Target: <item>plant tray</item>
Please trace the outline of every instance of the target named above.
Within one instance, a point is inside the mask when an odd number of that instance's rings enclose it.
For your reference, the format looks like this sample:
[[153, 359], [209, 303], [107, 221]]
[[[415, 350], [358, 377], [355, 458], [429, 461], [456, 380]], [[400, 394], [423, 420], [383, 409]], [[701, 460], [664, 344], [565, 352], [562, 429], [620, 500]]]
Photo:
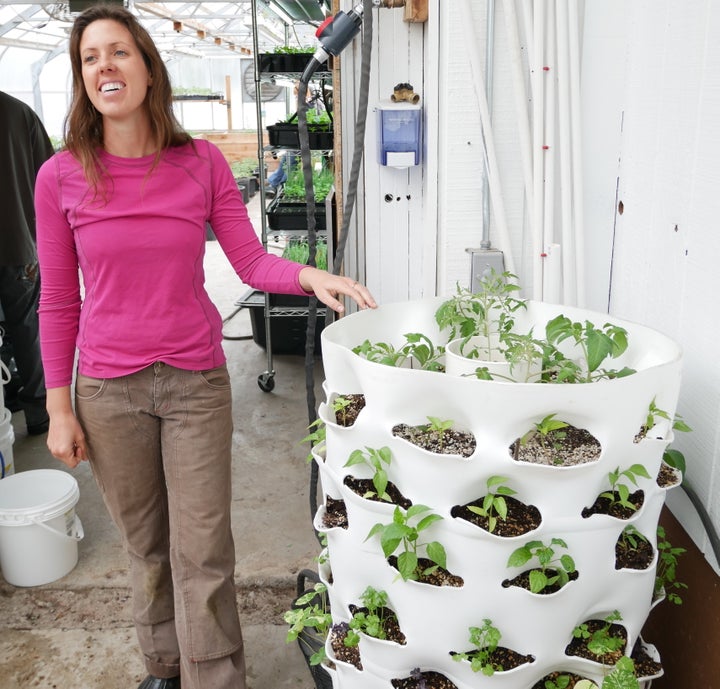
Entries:
[[[309, 298], [296, 295], [280, 295], [270, 294], [270, 308], [298, 308], [298, 315], [270, 315], [271, 350], [273, 354], [290, 354], [305, 355], [306, 332], [308, 317], [302, 310], [308, 308]], [[250, 310], [253, 339], [256, 344], [263, 348], [267, 347], [265, 327], [265, 294], [257, 290], [252, 290], [236, 303]], [[318, 308], [317, 315], [314, 350], [316, 354], [321, 354], [321, 332], [325, 325], [325, 307]]]
[[313, 53], [261, 53], [259, 57], [259, 66], [260, 72], [271, 73], [303, 73], [313, 56]]
[[[284, 201], [282, 197], [278, 197], [269, 204], [266, 214], [269, 228], [276, 231], [291, 230], [307, 230], [307, 204], [303, 202]], [[327, 226], [325, 202], [315, 203], [316, 230], [325, 230]]]
[[[296, 123], [280, 123], [267, 126], [269, 145], [274, 147], [291, 148], [289, 149], [299, 150], [300, 146], [298, 126]], [[309, 145], [311, 150], [330, 150], [333, 148], [334, 134], [332, 130], [328, 131], [314, 131], [309, 126]]]

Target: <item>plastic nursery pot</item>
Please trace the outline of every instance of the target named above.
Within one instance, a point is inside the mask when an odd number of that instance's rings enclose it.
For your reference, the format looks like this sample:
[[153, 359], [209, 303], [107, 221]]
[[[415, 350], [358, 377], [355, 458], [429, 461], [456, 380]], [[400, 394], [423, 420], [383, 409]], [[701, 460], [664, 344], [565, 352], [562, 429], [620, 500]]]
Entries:
[[[536, 382], [541, 372], [541, 362], [537, 360], [530, 362], [519, 362], [513, 365], [505, 359], [497, 344], [493, 348], [488, 359], [487, 339], [481, 336], [476, 336], [467, 341], [463, 337], [447, 343], [445, 353], [447, 374], [458, 376], [475, 376], [477, 368], [486, 369], [492, 380], [512, 382]], [[469, 356], [473, 351], [477, 351], [478, 356]]]
[[[680, 385], [681, 353], [674, 341], [646, 327], [584, 310], [529, 301], [522, 328], [541, 337], [547, 322], [561, 313], [574, 321], [615, 324], [627, 329], [629, 347], [611, 366], [633, 368], [637, 372], [626, 377], [579, 384], [510, 383], [381, 365], [367, 360], [351, 351], [365, 340], [401, 345], [407, 333], [423, 333], [439, 346], [446, 343], [433, 318], [442, 298], [384, 305], [348, 316], [325, 328], [322, 335], [326, 395], [345, 390], [362, 391], [366, 400], [361, 423], [343, 430], [327, 428], [325, 474], [342, 492], [348, 506], [349, 527], [327, 533], [334, 589], [345, 611], [367, 585], [387, 592], [407, 640], [401, 654], [423, 659], [422, 668], [444, 673], [461, 689], [481, 689], [488, 686], [522, 689], [532, 686], [547, 668], [560, 667], [585, 677], [586, 661], [564, 655], [574, 627], [591, 618], [603, 619], [614, 610], [620, 611], [630, 647], [637, 641], [650, 609], [654, 584], [653, 567], [645, 571], [615, 570], [615, 547], [621, 530], [630, 522], [646, 534], [653, 534], [667, 490], [656, 483], [664, 449], [673, 437], [669, 427], [652, 434], [661, 436], [634, 442], [652, 401], [673, 418]], [[388, 564], [377, 537], [366, 539], [371, 524], [390, 521], [369, 501], [346, 493], [342, 480], [349, 470], [344, 465], [351, 450], [387, 446], [393, 451], [387, 475], [405, 497], [443, 517], [420, 535], [445, 546], [448, 570], [464, 579], [460, 588], [438, 587], [402, 580]], [[523, 503], [535, 505], [543, 518], [539, 527], [523, 539], [498, 539], [487, 533], [475, 534], [451, 516], [452, 507], [480, 497], [491, 476], [502, 476]], [[589, 431], [602, 446], [597, 460], [575, 467], [540, 466], [514, 460], [508, 450], [513, 442], [550, 414]], [[555, 556], [570, 554], [579, 576], [551, 596], [501, 584], [522, 571], [507, 565], [512, 551], [532, 539], [555, 547]], [[449, 652], [467, 650], [468, 627], [481, 625], [488, 618], [501, 633], [501, 644], [536, 659], [509, 672], [474, 678], [459, 671]], [[450, 461], [392, 436], [393, 425], [421, 421], [431, 417], [454, 420], [455, 427], [473, 432], [478, 446], [472, 457]], [[650, 477], [636, 479], [645, 499], [642, 508], [627, 522], [602, 514], [583, 519], [581, 510], [610, 488], [610, 473], [642, 463]], [[337, 674], [335, 689], [364, 686], [351, 671]], [[403, 676], [388, 670], [403, 665], [399, 655], [376, 671], [388, 678]], [[537, 563], [529, 561], [522, 568], [531, 569]], [[578, 355], [568, 346], [568, 356]]]

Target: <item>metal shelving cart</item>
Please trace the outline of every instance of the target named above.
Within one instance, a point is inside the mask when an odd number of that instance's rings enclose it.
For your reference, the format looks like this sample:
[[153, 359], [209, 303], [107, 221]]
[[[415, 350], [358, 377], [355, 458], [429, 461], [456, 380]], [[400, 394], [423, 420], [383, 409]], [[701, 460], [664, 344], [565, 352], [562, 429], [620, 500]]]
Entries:
[[[275, 388], [273, 360], [274, 353], [301, 344], [304, 350], [305, 327], [298, 329], [298, 323], [306, 323], [311, 313], [307, 297], [284, 297], [252, 290], [236, 301], [236, 306], [250, 309], [255, 341], [267, 350], [267, 368], [258, 377], [258, 385], [266, 393]], [[279, 150], [293, 151], [292, 145], [265, 146], [261, 91], [263, 78], [268, 79], [282, 77], [299, 80], [301, 73], [261, 72], [260, 55], [257, 37], [258, 33], [256, 0], [252, 0], [254, 69], [255, 67], [255, 95], [258, 139], [258, 156], [260, 167], [261, 241], [267, 249], [270, 237], [297, 238], [308, 234], [307, 225], [274, 229], [268, 227], [268, 207], [264, 184], [265, 176], [265, 154]], [[316, 237], [326, 239], [328, 250], [328, 256], [332, 256], [332, 210], [329, 198], [325, 208], [326, 221], [323, 228], [316, 231]], [[319, 351], [319, 335], [326, 318], [327, 310], [318, 306], [317, 311], [315, 349]], [[274, 335], [284, 337], [285, 345], [273, 345]], [[329, 73], [315, 74], [315, 78], [329, 79]]]

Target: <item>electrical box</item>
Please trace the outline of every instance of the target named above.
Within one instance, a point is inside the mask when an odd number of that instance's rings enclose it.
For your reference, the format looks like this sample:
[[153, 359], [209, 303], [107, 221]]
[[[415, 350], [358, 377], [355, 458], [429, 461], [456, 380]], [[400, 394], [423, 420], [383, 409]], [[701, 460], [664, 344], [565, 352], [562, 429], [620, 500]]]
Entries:
[[420, 105], [403, 102], [387, 102], [377, 106], [378, 120], [378, 161], [381, 165], [399, 168], [406, 168], [420, 164], [421, 154], [421, 130], [422, 110]]
[[478, 292], [481, 288], [481, 281], [489, 276], [493, 271], [498, 274], [505, 273], [504, 256], [502, 251], [494, 249], [473, 248], [465, 250], [471, 255], [471, 271], [470, 288], [471, 292]]

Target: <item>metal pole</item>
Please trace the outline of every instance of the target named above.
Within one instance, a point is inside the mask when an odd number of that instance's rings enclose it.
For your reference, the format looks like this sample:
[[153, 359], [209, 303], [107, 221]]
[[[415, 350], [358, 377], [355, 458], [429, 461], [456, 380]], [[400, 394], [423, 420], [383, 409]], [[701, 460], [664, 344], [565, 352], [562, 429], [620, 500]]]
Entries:
[[[261, 87], [259, 57], [257, 9], [257, 0], [251, 0], [252, 15], [254, 71], [258, 148], [258, 156], [260, 176], [259, 188], [261, 208], [261, 238], [263, 246], [267, 249], [267, 227], [265, 211], [266, 198], [265, 193], [265, 172], [262, 115]], [[264, 375], [265, 380], [270, 379], [274, 376], [272, 350], [270, 314], [270, 295], [266, 291], [264, 311], [265, 338], [267, 359], [267, 369]]]
[[[486, 98], [492, 119], [493, 95], [494, 48], [495, 0], [488, 0], [487, 3], [485, 72], [485, 82]], [[483, 250], [491, 248], [490, 233], [490, 213], [489, 168], [485, 164], [482, 185], [482, 238], [480, 246]]]

